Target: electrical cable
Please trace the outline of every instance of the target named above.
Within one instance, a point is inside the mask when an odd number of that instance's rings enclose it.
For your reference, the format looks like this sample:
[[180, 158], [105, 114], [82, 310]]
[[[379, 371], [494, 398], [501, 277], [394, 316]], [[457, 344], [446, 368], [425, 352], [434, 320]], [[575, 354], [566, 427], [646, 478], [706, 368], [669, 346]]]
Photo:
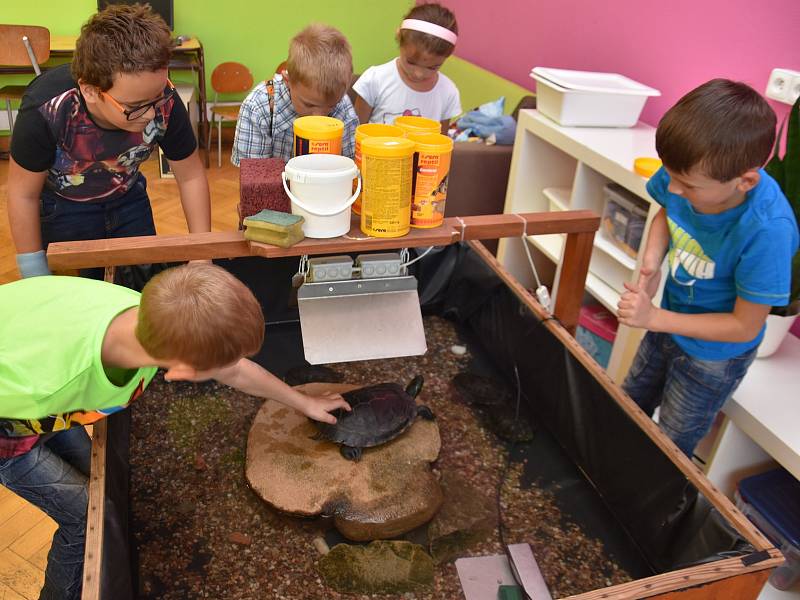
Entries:
[[401, 269], [407, 267], [415, 262], [419, 260], [429, 253], [429, 252], [433, 250], [434, 246], [431, 246], [420, 255], [413, 259], [407, 262], [405, 262], [400, 265]]
[[521, 239], [528, 261], [530, 265], [536, 281], [537, 288], [542, 285], [540, 280], [528, 246], [527, 239], [524, 233], [522, 234]]
[[536, 267], [532, 259], [525, 234], [523, 233], [521, 240], [530, 266], [534, 275], [537, 287], [535, 291], [536, 296], [543, 308], [549, 313], [551, 300], [547, 287], [541, 284]]
[[[512, 557], [508, 549], [503, 532], [502, 505], [501, 500], [502, 488], [507, 476], [511, 463], [514, 450], [517, 442], [516, 437], [512, 437], [511, 444], [508, 453], [506, 463], [500, 475], [499, 481], [497, 486], [496, 497], [498, 524], [498, 535], [500, 543], [509, 563], [511, 573], [516, 583], [519, 587], [525, 600], [531, 600], [518, 576]], [[521, 400], [521, 384], [516, 363], [514, 363], [514, 370], [517, 389], [514, 424], [515, 428], [519, 421], [520, 406]]]
[[519, 214], [512, 213], [523, 222], [523, 230], [520, 238], [536, 282], [536, 286], [535, 294], [539, 302], [548, 313], [550, 312], [551, 299], [547, 287], [542, 284], [539, 278], [538, 273], [530, 253], [528, 245], [526, 233], [527, 227], [527, 220]]

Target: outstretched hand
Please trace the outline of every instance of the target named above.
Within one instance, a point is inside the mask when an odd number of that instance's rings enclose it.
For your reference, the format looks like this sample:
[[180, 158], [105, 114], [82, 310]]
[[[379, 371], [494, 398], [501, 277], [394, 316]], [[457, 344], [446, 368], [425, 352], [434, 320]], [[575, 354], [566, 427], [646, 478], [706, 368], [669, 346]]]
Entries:
[[339, 393], [328, 393], [315, 396], [306, 395], [306, 402], [302, 411], [306, 416], [317, 421], [333, 424], [337, 422], [336, 418], [330, 413], [338, 408], [348, 411], [352, 410], [350, 406]]
[[618, 304], [618, 319], [621, 324], [633, 327], [650, 328], [650, 322], [656, 309], [652, 304], [651, 297], [649, 293], [639, 285], [626, 282], [624, 284], [626, 291], [622, 296]]

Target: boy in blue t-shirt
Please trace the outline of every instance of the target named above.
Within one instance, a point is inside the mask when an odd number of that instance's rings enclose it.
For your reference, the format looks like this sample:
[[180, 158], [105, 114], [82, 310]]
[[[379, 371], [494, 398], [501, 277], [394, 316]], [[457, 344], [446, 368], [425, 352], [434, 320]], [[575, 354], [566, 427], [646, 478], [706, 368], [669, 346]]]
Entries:
[[[775, 181], [760, 167], [767, 161], [775, 140], [776, 116], [764, 99], [748, 85], [717, 78], [688, 93], [664, 115], [656, 131], [656, 148], [664, 165], [647, 183], [648, 192], [662, 207], [652, 222], [637, 284], [627, 283], [618, 307], [620, 324], [648, 329], [622, 387], [649, 416], [660, 405], [659, 425], [684, 453], [691, 457], [696, 444], [708, 431], [718, 411], [740, 383], [755, 355], [764, 333], [765, 320], [772, 306], [783, 306], [789, 302], [792, 257], [798, 249], [799, 230], [790, 205]], [[669, 267], [660, 309], [651, 303], [658, 288], [665, 253]]]

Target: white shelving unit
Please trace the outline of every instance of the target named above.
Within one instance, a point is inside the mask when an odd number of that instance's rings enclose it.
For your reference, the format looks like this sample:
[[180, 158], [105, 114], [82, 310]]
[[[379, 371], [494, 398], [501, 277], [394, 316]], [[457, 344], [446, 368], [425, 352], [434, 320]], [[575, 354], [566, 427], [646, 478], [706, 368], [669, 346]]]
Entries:
[[[755, 359], [740, 385], [723, 408], [725, 418], [707, 464], [707, 477], [721, 491], [731, 497], [738, 481], [747, 476], [772, 468], [775, 461], [800, 480], [800, 429], [797, 425], [800, 420], [800, 405], [797, 401], [798, 366], [800, 366], [800, 339], [789, 334], [775, 353], [771, 357]], [[800, 600], [800, 582], [790, 591], [779, 591], [767, 583], [758, 600]]]
[[[651, 222], [660, 207], [648, 196], [645, 187], [646, 179], [633, 171], [634, 158], [646, 156], [655, 157], [655, 128], [642, 123], [632, 128], [596, 128], [562, 127], [534, 110], [522, 110], [519, 117], [504, 211], [510, 213], [588, 209], [603, 215], [603, 187], [610, 182], [617, 183], [648, 203], [649, 208], [645, 231], [639, 254], [632, 258], [600, 234], [596, 235], [585, 290], [601, 304], [615, 314], [625, 281], [635, 281], [638, 277], [642, 254]], [[644, 332], [620, 326], [616, 337], [607, 371], [615, 381], [622, 382]], [[525, 285], [533, 287], [533, 277], [520, 239], [502, 239], [499, 245], [498, 258]], [[559, 279], [570, 275], [561, 271], [564, 236], [559, 234], [528, 237], [528, 243], [555, 265], [555, 280], [551, 296], [556, 300]]]

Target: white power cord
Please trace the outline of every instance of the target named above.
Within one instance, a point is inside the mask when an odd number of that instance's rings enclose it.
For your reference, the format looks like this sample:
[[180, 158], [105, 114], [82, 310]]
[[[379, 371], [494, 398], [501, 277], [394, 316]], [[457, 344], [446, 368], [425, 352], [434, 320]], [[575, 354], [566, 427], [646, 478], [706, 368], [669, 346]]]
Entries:
[[536, 282], [537, 287], [535, 291], [536, 296], [539, 302], [548, 313], [550, 313], [551, 307], [551, 300], [548, 288], [542, 284], [539, 278], [538, 273], [530, 253], [526, 236], [524, 229], [521, 237], [521, 241]]
[[435, 246], [431, 246], [421, 254], [415, 258], [409, 261], [407, 260], [409, 256], [408, 249], [403, 249], [401, 252], [401, 260], [404, 261], [400, 264], [401, 269], [405, 268], [417, 261], [421, 259], [429, 253]]

